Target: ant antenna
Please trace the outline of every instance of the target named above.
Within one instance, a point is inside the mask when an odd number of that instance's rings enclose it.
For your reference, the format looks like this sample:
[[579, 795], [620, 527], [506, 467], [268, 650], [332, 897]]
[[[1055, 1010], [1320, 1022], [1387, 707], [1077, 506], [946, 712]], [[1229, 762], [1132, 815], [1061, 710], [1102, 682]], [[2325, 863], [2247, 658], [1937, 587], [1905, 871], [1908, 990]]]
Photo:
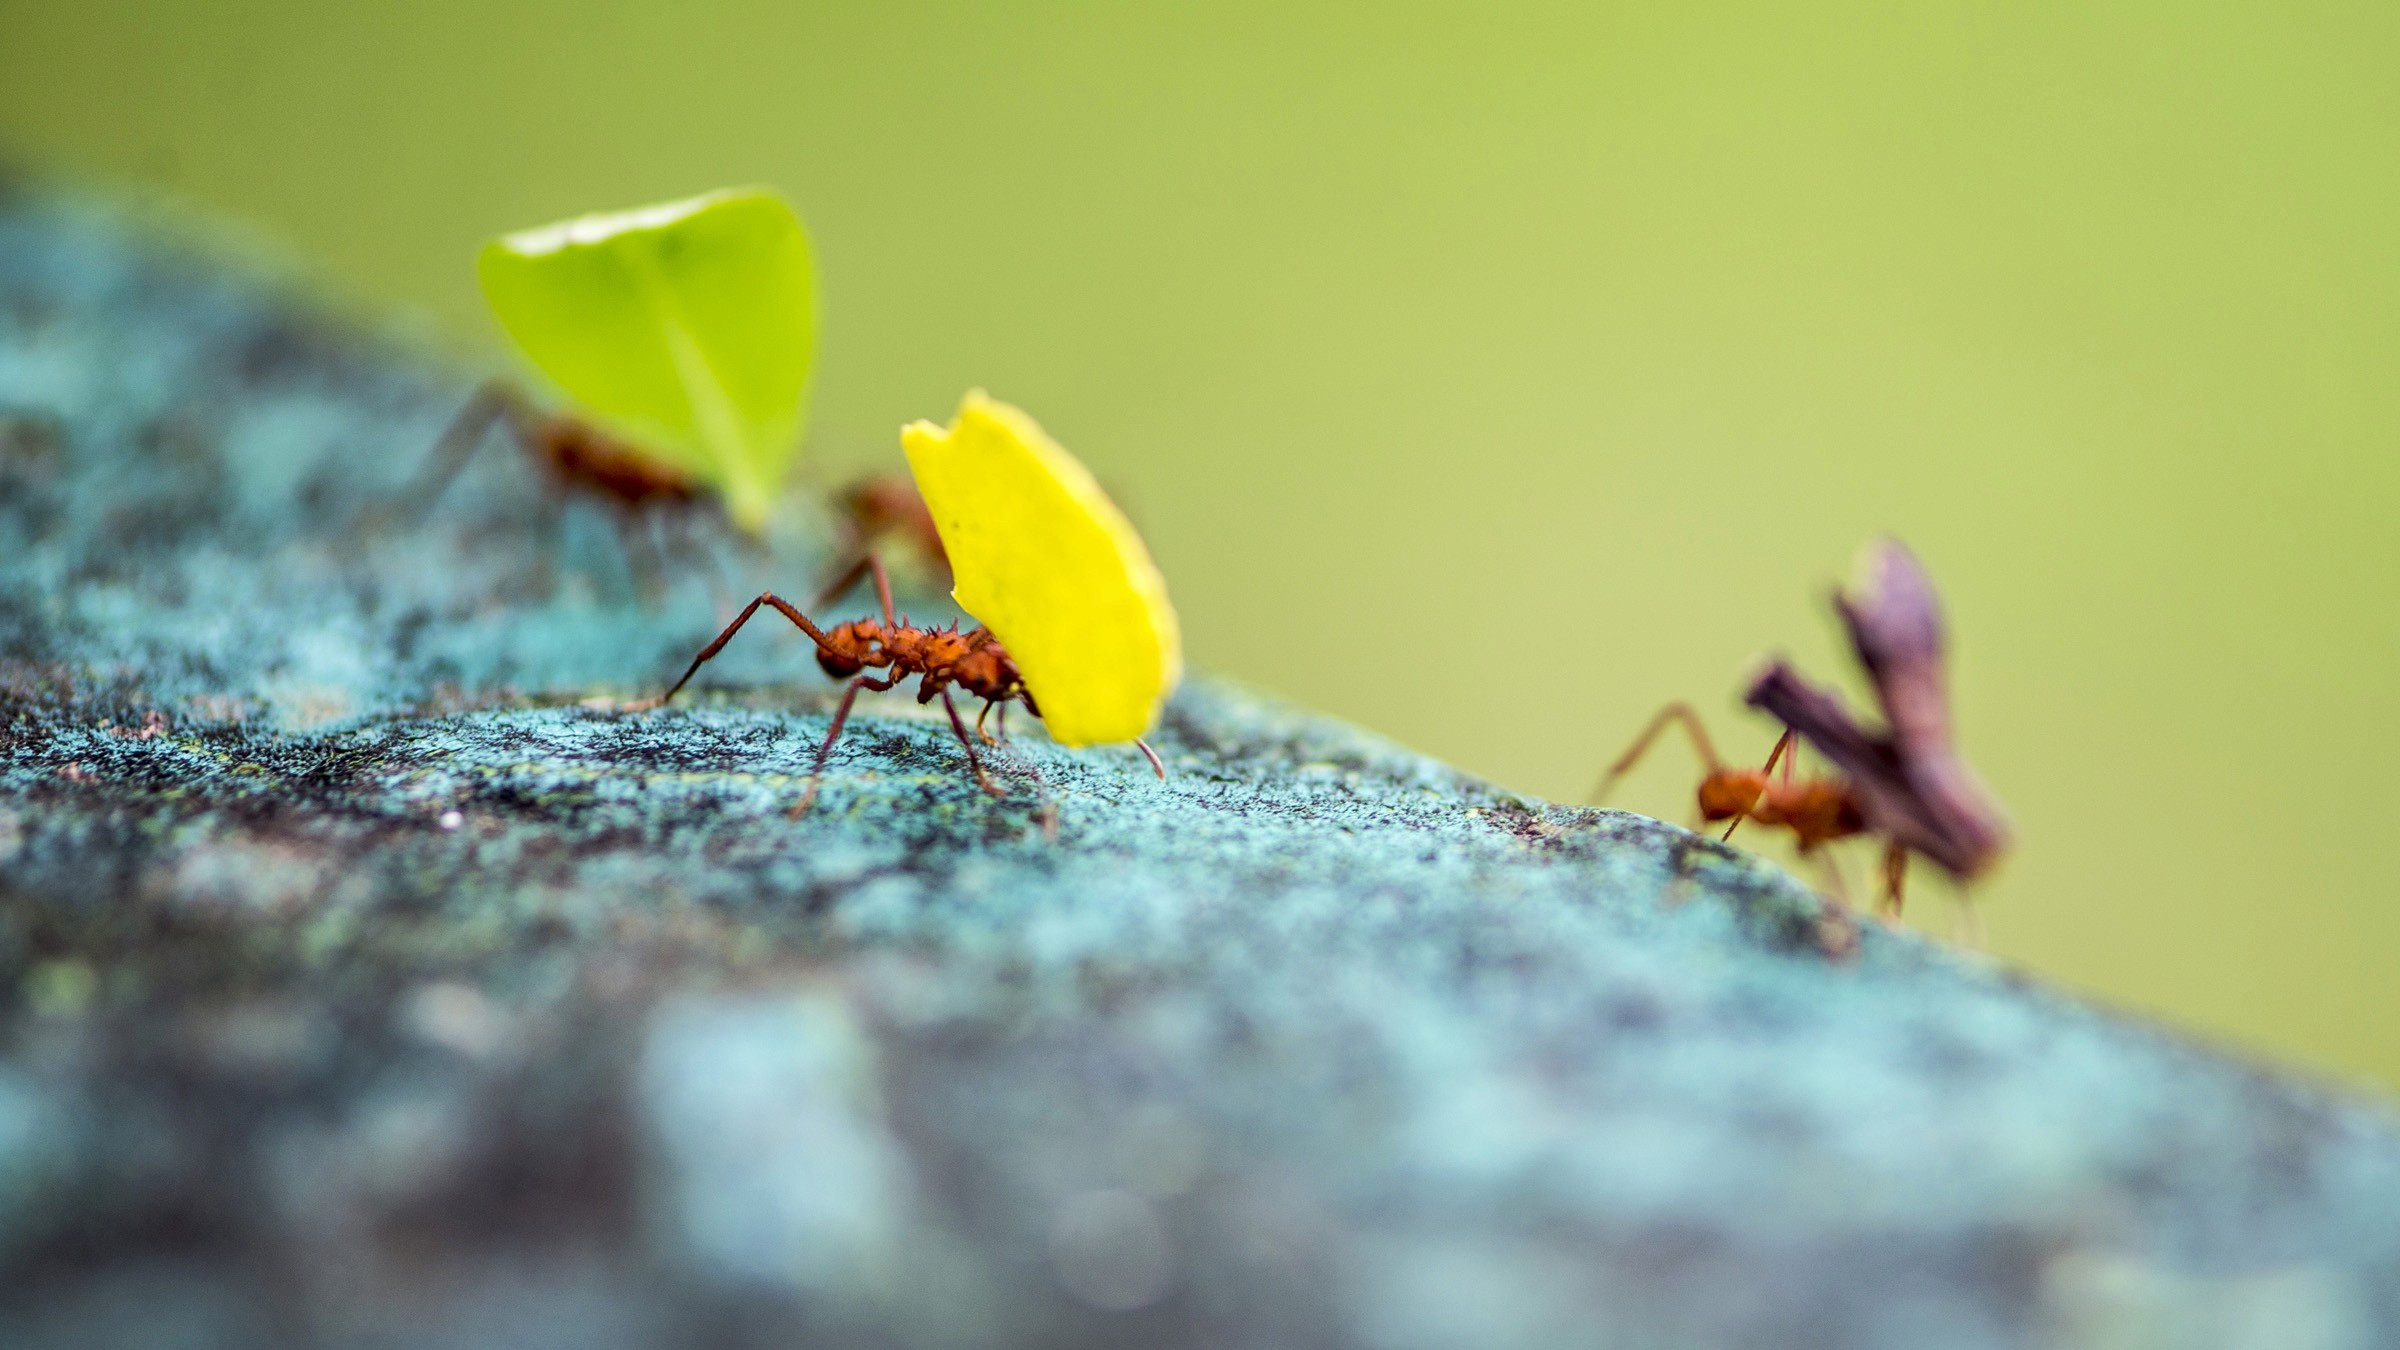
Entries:
[[[1779, 758], [1783, 759], [1785, 781], [1789, 783], [1800, 752], [1795, 732], [1788, 727], [1773, 748], [1761, 772], [1762, 779], [1775, 770]], [[1719, 841], [1728, 842], [1746, 815], [1736, 814]], [[1790, 757], [1784, 758], [1788, 749]]]
[[964, 749], [971, 769], [980, 786], [993, 797], [1005, 797], [1005, 791], [996, 785], [983, 767], [975, 742], [957, 708], [949, 690], [943, 689], [940, 695], [954, 732]]
[[442, 434], [429, 458], [428, 470], [407, 494], [399, 513], [408, 518], [421, 517], [434, 505], [496, 424], [515, 423], [521, 435], [526, 408], [505, 382], [494, 378], [479, 385]]
[[1688, 703], [1676, 701], [1661, 709], [1635, 740], [1629, 749], [1612, 764], [1587, 798], [1587, 803], [1596, 806], [1602, 804], [1621, 780], [1636, 764], [1670, 723], [1680, 721], [1687, 731], [1707, 771], [1712, 774], [1722, 771], [1722, 764], [1695, 711]]
[[887, 691], [900, 683], [903, 677], [895, 676], [878, 681], [861, 673], [851, 679], [836, 710], [825, 738], [820, 745], [805, 789], [800, 799], [787, 813], [788, 818], [798, 820], [808, 814], [818, 794], [832, 749], [838, 740], [861, 690]]
[[1905, 846], [1894, 840], [1887, 843], [1882, 860], [1884, 891], [1881, 907], [1892, 919], [1897, 919], [1902, 913], [1908, 856]]

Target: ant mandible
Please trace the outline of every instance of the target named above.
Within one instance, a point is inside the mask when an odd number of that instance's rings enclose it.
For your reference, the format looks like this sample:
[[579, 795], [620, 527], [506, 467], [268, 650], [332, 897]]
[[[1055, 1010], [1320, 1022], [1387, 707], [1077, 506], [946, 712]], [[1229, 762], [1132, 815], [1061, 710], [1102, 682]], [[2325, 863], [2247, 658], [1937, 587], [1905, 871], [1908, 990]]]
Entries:
[[[1865, 585], [1833, 598], [1854, 652], [1873, 685], [1886, 722], [1882, 731], [1861, 726], [1838, 696], [1812, 685], [1779, 659], [1753, 681], [1744, 701], [1780, 720], [1786, 728], [1760, 771], [1733, 769], [1722, 764], [1692, 708], [1679, 702], [1663, 709], [1603, 778], [1592, 799], [1598, 802], [1628, 772], [1671, 721], [1684, 725], [1707, 768], [1698, 795], [1703, 820], [1730, 821], [1723, 838], [1729, 839], [1744, 819], [1793, 830], [1800, 851], [1808, 855], [1831, 841], [1862, 834], [1883, 838], [1881, 911], [1894, 919], [1901, 913], [1908, 857], [1921, 854], [1964, 884], [1985, 873], [2008, 848], [2008, 829], [2003, 815], [1953, 746], [1945, 674], [1945, 636], [1938, 599], [1927, 574], [1906, 547], [1888, 538], [1871, 546], [1865, 558]], [[1803, 738], [1840, 771], [1840, 776], [1796, 779], [1794, 765]], [[1827, 863], [1839, 899], [1839, 871]]]
[[[828, 760], [861, 691], [889, 691], [912, 676], [918, 677], [917, 701], [921, 706], [939, 698], [979, 785], [994, 798], [1006, 795], [983, 768], [976, 741], [995, 746], [1005, 738], [1007, 706], [1016, 701], [1038, 718], [1040, 711], [1018, 668], [997, 638], [982, 624], [962, 633], [955, 622], [945, 628], [920, 628], [895, 615], [888, 576], [880, 558], [870, 552], [863, 565], [874, 581], [883, 619], [854, 619], [824, 630], [793, 605], [770, 592], [761, 594], [694, 658], [681, 677], [651, 706], [664, 706], [764, 606], [774, 608], [814, 642], [818, 665], [829, 677], [848, 681], [825, 738], [819, 746], [802, 799], [788, 813], [797, 820], [813, 806]], [[951, 695], [951, 686], [985, 701], [971, 734]], [[1134, 742], [1163, 781], [1163, 762], [1145, 740]], [[996, 735], [984, 731], [984, 721], [997, 708]], [[869, 670], [889, 671], [878, 679]]]

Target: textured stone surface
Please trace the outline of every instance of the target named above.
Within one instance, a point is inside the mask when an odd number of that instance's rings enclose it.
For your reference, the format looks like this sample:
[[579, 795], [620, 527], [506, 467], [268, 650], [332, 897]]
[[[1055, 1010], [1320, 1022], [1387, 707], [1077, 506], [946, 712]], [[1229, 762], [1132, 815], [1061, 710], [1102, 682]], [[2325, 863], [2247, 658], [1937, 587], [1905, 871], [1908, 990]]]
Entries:
[[973, 789], [944, 730], [902, 697], [867, 704], [811, 819], [784, 819], [828, 702], [798, 642], [759, 634], [689, 709], [625, 712], [707, 634], [723, 601], [768, 581], [799, 590], [817, 563], [802, 521], [763, 558], [725, 548], [644, 608], [603, 519], [585, 509], [549, 542], [523, 465], [495, 452], [424, 522], [377, 518], [466, 388], [460, 376], [332, 326], [252, 276], [140, 236], [109, 215], [16, 191], [0, 204], [0, 1343], [12, 1346], [1162, 1346], [2363, 1347], [2400, 1343], [2400, 1130], [2382, 1109], [2261, 1071], [1906, 937], [1869, 932], [1854, 957], [1829, 957], [1816, 900], [1774, 869], [1655, 821], [1518, 800], [1352, 730], [1204, 681], [1178, 698], [1160, 741], [1173, 777], [1160, 785], [1131, 752], [1020, 741], [1000, 803]]

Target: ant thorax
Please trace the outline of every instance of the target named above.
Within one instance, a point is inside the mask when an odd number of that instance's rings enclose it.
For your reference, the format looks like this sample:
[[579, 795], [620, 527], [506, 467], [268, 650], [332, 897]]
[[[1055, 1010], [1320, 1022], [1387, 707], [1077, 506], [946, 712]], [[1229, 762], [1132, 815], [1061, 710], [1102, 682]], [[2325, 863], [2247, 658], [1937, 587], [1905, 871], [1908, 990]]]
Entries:
[[576, 417], [553, 416], [541, 419], [525, 438], [537, 457], [560, 479], [602, 492], [630, 507], [653, 501], [689, 503], [697, 499], [699, 488], [686, 474], [655, 461]]
[[987, 700], [1001, 701], [1013, 698], [1021, 699], [1030, 710], [1034, 708], [1033, 700], [1024, 688], [1022, 676], [1014, 661], [987, 629], [978, 628], [968, 635], [968, 649], [951, 667], [955, 681], [965, 690]]
[[1019, 697], [1023, 691], [1022, 675], [999, 641], [982, 627], [963, 633], [956, 628], [924, 629], [903, 623], [888, 627], [870, 618], [842, 623], [827, 631], [816, 655], [820, 667], [832, 678], [847, 678], [866, 668], [890, 668], [895, 679], [915, 675], [924, 677], [926, 698], [950, 683], [975, 696], [996, 701]]
[[885, 648], [897, 669], [918, 671], [944, 679], [952, 679], [951, 668], [971, 650], [968, 638], [954, 629], [922, 629], [904, 625], [891, 631], [885, 638]]

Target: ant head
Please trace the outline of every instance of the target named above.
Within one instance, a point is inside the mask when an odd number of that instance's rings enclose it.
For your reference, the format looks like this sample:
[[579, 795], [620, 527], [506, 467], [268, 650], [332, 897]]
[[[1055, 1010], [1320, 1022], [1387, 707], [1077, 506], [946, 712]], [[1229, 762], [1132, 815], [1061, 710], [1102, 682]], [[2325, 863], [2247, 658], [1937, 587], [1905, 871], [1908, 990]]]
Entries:
[[818, 647], [816, 657], [821, 669], [831, 678], [842, 679], [852, 676], [874, 661], [878, 647], [885, 639], [880, 625], [870, 619], [839, 624], [826, 634], [827, 641]]
[[1756, 803], [1765, 788], [1766, 774], [1756, 770], [1721, 770], [1706, 776], [1698, 790], [1698, 799], [1703, 818], [1708, 821], [1722, 821], [1746, 815]]

